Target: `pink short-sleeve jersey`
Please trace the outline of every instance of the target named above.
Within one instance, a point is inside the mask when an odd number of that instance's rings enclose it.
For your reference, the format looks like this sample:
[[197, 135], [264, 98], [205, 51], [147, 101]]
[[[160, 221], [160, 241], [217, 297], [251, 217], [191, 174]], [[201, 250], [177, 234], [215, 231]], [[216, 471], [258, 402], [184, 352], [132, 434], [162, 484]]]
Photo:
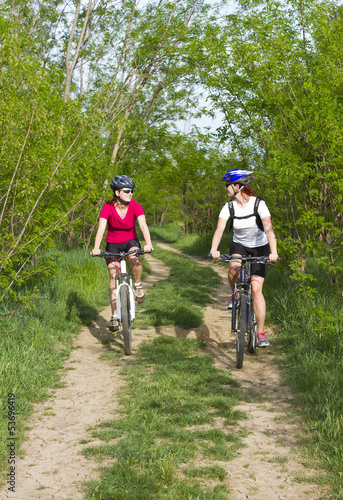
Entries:
[[136, 218], [144, 214], [143, 209], [139, 203], [134, 200], [131, 200], [128, 206], [128, 210], [124, 218], [121, 218], [118, 213], [115, 206], [108, 203], [105, 204], [102, 209], [99, 217], [107, 220], [107, 232], [106, 241], [110, 243], [124, 243], [133, 239], [137, 239], [137, 235], [135, 227]]

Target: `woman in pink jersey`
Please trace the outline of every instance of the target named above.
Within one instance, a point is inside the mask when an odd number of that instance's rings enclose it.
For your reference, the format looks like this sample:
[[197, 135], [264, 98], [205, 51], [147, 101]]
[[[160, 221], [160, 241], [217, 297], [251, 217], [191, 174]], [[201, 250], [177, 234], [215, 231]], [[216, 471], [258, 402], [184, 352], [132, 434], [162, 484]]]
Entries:
[[[151, 252], [152, 247], [150, 235], [143, 209], [139, 203], [132, 199], [133, 195], [133, 191], [136, 186], [133, 180], [129, 176], [122, 175], [114, 177], [111, 183], [111, 187], [114, 193], [113, 198], [104, 205], [100, 214], [99, 223], [92, 254], [97, 256], [100, 252], [100, 248], [104, 233], [107, 226], [106, 245], [106, 251], [114, 253], [125, 252], [141, 248], [137, 235], [135, 227], [136, 220], [137, 220], [145, 241], [144, 251]], [[110, 282], [109, 289], [112, 314], [109, 329], [114, 332], [118, 330], [118, 324], [116, 304], [115, 277], [120, 270], [119, 264], [113, 259], [107, 259], [107, 263], [110, 276]], [[135, 297], [138, 303], [144, 302], [145, 296], [141, 282], [142, 270], [142, 263], [140, 257], [129, 256], [130, 262], [135, 282]]]

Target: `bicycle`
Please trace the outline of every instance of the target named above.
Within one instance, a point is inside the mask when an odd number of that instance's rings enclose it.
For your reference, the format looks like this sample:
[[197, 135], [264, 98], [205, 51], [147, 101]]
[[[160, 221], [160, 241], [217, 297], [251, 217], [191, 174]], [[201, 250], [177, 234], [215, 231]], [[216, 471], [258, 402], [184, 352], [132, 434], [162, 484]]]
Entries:
[[91, 256], [107, 258], [113, 257], [116, 261], [120, 263], [120, 273], [116, 275], [115, 279], [116, 285], [117, 316], [119, 325], [119, 334], [122, 334], [124, 341], [124, 350], [126, 355], [132, 355], [132, 340], [131, 325], [135, 318], [136, 306], [133, 288], [133, 278], [132, 274], [127, 274], [126, 258], [131, 255], [137, 256], [149, 253], [141, 249], [137, 249], [127, 252], [114, 253], [108, 252], [102, 252], [96, 256], [91, 253]]
[[229, 262], [234, 259], [242, 261], [239, 281], [234, 284], [232, 311], [231, 326], [232, 332], [237, 335], [236, 346], [236, 367], [240, 369], [243, 365], [245, 342], [245, 336], [247, 333], [247, 349], [249, 353], [254, 354], [257, 346], [257, 323], [254, 311], [253, 303], [251, 279], [251, 264], [254, 263], [270, 264], [267, 256], [258, 257], [236, 256], [221, 254], [219, 259], [224, 262]]

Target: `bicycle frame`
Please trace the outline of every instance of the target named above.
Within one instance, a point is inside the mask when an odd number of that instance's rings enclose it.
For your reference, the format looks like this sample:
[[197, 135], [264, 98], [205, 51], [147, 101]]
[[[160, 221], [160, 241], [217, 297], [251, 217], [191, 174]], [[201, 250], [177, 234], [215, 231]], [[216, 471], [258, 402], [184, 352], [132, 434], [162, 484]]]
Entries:
[[233, 296], [232, 321], [232, 331], [235, 332], [237, 331], [236, 324], [236, 316], [237, 310], [240, 305], [240, 297], [241, 293], [246, 294], [247, 298], [247, 310], [248, 314], [247, 321], [247, 329], [251, 329], [252, 309], [253, 302], [252, 297], [252, 286], [250, 282], [250, 262], [242, 260], [242, 263], [240, 273], [240, 281], [234, 284]]

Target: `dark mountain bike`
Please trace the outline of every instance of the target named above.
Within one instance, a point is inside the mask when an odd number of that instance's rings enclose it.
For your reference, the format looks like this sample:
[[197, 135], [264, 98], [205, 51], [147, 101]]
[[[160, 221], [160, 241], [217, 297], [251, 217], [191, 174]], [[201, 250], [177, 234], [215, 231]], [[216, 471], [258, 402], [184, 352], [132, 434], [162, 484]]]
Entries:
[[242, 368], [243, 364], [245, 345], [245, 339], [247, 334], [247, 349], [249, 353], [255, 353], [257, 345], [257, 324], [253, 304], [251, 277], [251, 263], [261, 263], [266, 265], [270, 264], [267, 257], [258, 257], [236, 256], [221, 254], [219, 259], [226, 263], [232, 260], [241, 260], [242, 264], [240, 271], [239, 281], [234, 284], [232, 311], [232, 332], [236, 334], [236, 368]]
[[119, 325], [119, 333], [122, 334], [124, 341], [124, 350], [127, 355], [132, 355], [132, 340], [131, 325], [135, 318], [136, 308], [133, 286], [133, 278], [132, 274], [127, 274], [126, 258], [131, 255], [137, 256], [145, 254], [144, 250], [140, 249], [136, 249], [129, 252], [112, 253], [108, 252], [102, 252], [98, 255], [90, 254], [94, 257], [113, 258], [120, 263], [120, 273], [116, 275], [116, 292], [117, 314]]

